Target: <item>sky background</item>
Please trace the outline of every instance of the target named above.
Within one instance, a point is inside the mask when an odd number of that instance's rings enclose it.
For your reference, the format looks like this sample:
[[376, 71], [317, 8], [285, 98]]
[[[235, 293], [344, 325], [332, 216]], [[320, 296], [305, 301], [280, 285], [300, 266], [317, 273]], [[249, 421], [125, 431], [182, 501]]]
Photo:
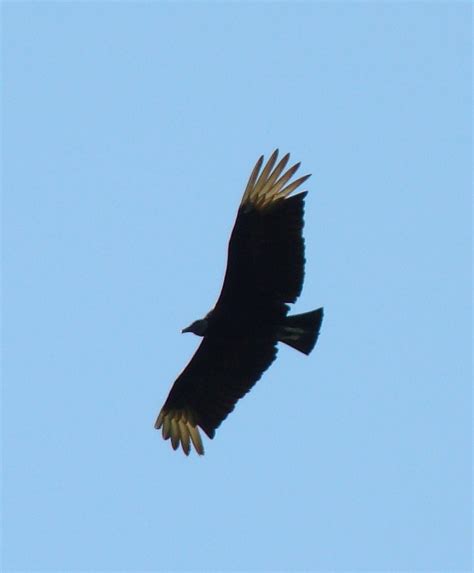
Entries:
[[[470, 570], [471, 444], [471, 275], [471, 7], [469, 3], [314, 3], [4, 2], [2, 6], [3, 103], [3, 570], [391, 570]], [[245, 183], [256, 159], [277, 147], [302, 163], [301, 174], [312, 172], [306, 204], [306, 280], [296, 313], [324, 306], [325, 317], [318, 345], [309, 358], [283, 347], [276, 362], [206, 445], [205, 457], [174, 452], [152, 425], [173, 381], [198, 346], [198, 339], [179, 331], [211, 309], [219, 293], [226, 263], [227, 242]]]

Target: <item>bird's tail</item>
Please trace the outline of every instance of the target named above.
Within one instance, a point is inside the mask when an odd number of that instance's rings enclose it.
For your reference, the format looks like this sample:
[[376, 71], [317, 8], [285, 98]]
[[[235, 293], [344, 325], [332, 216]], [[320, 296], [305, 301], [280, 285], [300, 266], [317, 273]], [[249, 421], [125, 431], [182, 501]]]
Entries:
[[323, 317], [323, 307], [319, 309], [305, 313], [286, 317], [285, 321], [279, 332], [279, 340], [307, 355], [311, 352], [315, 345], [318, 337]]

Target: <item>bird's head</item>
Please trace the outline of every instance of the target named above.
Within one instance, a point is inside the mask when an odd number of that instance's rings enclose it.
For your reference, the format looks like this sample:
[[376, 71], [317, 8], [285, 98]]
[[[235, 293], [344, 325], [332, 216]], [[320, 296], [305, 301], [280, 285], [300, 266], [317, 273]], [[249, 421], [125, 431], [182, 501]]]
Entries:
[[183, 329], [181, 333], [191, 332], [199, 336], [204, 336], [206, 333], [208, 325], [208, 321], [205, 317], [204, 319], [200, 319], [195, 321], [189, 326], [188, 327]]

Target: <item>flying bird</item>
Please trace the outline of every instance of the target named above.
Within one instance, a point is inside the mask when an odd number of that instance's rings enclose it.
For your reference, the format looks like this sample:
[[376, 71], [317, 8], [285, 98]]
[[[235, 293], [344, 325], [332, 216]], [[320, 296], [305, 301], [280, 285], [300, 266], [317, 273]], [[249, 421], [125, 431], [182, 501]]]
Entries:
[[311, 176], [307, 175], [290, 182], [299, 167], [299, 162], [285, 171], [289, 158], [288, 153], [278, 162], [278, 150], [275, 150], [263, 168], [264, 156], [260, 157], [252, 171], [242, 198], [228, 247], [228, 258], [223, 287], [215, 307], [203, 318], [194, 322], [181, 332], [191, 332], [204, 338], [194, 356], [175, 382], [156, 420], [155, 429], [161, 429], [164, 439], [170, 439], [173, 449], [177, 450], [180, 444], [185, 454], [189, 454], [192, 444], [198, 454], [203, 455], [204, 450], [199, 428], [212, 440], [217, 428], [234, 408], [238, 400], [248, 392], [276, 358], [278, 342], [282, 342], [307, 355], [311, 352], [317, 340], [323, 316], [323, 308], [306, 313], [288, 316], [289, 303], [294, 303], [301, 293], [304, 276], [304, 240], [302, 236], [304, 203], [307, 191], [291, 194]]

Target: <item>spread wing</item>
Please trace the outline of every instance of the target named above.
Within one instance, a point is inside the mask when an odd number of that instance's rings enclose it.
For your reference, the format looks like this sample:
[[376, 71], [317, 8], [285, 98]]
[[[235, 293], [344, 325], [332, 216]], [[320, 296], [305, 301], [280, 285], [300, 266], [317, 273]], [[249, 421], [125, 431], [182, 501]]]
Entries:
[[276, 164], [279, 150], [275, 150], [262, 170], [263, 156], [259, 159], [252, 172], [242, 199], [229, 243], [227, 268], [221, 293], [212, 315], [225, 325], [243, 313], [257, 323], [274, 324], [276, 328], [263, 331], [253, 327], [244, 335], [229, 337], [224, 331], [221, 336], [205, 337], [188, 365], [175, 382], [155, 424], [156, 429], [162, 428], [164, 439], [170, 439], [174, 450], [181, 444], [185, 453], [189, 454], [191, 441], [199, 455], [204, 453], [199, 431], [199, 426], [211, 439], [220, 424], [233, 409], [237, 401], [247, 393], [276, 357], [277, 327], [285, 317], [288, 309], [286, 303], [295, 301], [301, 291], [304, 275], [304, 241], [302, 235], [305, 192], [289, 197], [310, 175], [304, 176], [290, 183], [299, 163], [284, 172], [290, 156], [286, 155]]
[[304, 276], [304, 240], [302, 236], [305, 192], [289, 197], [310, 175], [303, 176], [291, 183], [288, 183], [299, 167], [299, 163], [284, 172], [289, 159], [289, 154], [285, 155], [277, 165], [278, 149], [271, 156], [262, 171], [263, 155], [259, 159], [252, 172], [242, 199], [229, 243], [227, 267], [222, 290], [216, 306], [217, 311], [221, 305], [248, 304], [261, 305], [262, 300], [268, 304], [274, 302], [294, 302], [301, 292]]
[[204, 338], [201, 344], [188, 365], [175, 382], [155, 424], [156, 429], [162, 428], [163, 437], [170, 440], [175, 450], [181, 442], [184, 453], [189, 454], [191, 441], [199, 454], [205, 454], [198, 428], [200, 426], [211, 439], [215, 435], [215, 430], [233, 409], [237, 401], [248, 392], [274, 360], [277, 352], [276, 345], [277, 340], [270, 338], [253, 338], [247, 337], [233, 340], [222, 338]]

